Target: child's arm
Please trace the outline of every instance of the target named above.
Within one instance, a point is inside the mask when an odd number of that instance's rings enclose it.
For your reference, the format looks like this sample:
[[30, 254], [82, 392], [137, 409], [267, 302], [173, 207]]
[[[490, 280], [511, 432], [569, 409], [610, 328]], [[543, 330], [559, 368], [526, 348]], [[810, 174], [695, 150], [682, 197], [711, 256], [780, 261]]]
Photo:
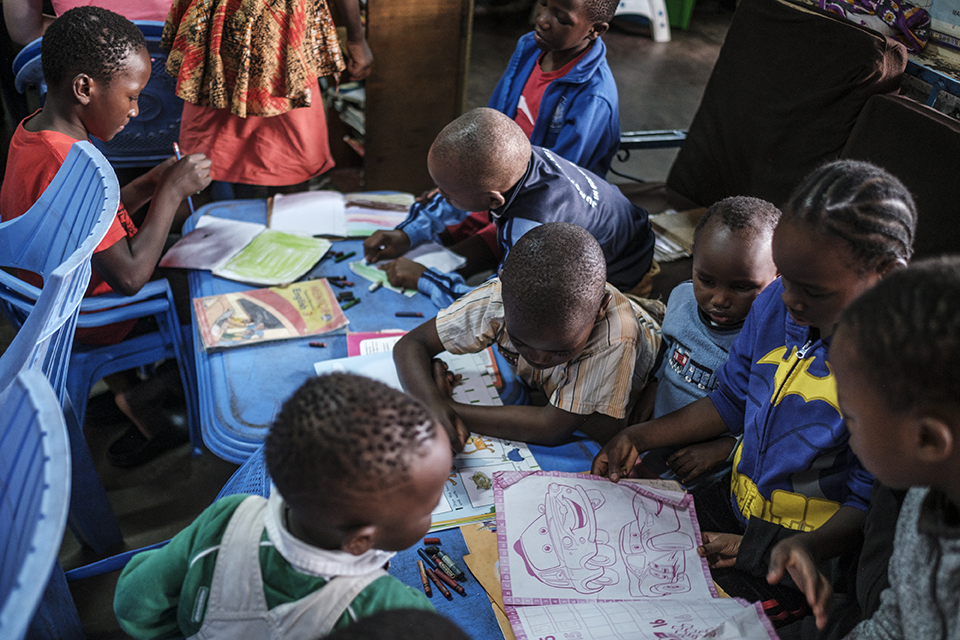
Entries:
[[407, 334], [395, 345], [393, 353], [399, 379], [405, 391], [422, 401], [440, 420], [448, 432], [452, 446], [457, 451], [461, 450], [469, 434], [461, 418], [444, 395], [434, 378], [433, 357], [445, 350], [436, 329], [436, 318], [432, 318]]
[[120, 199], [128, 213], [132, 215], [151, 200], [166, 171], [177, 162], [175, 156], [170, 156], [167, 160], [149, 170], [148, 172], [136, 178], [121, 188]]
[[527, 406], [482, 406], [457, 403], [450, 398], [449, 403], [453, 406], [470, 432], [506, 439], [544, 445], [557, 444], [579, 429], [598, 442], [607, 442], [626, 422], [598, 413], [584, 415], [568, 412], [549, 404], [543, 407]]
[[337, 6], [340, 14], [344, 21], [347, 34], [347, 49], [349, 56], [347, 64], [347, 75], [350, 80], [362, 80], [370, 75], [373, 59], [372, 53], [367, 43], [360, 15], [359, 0], [337, 0]]
[[4, 20], [12, 40], [19, 45], [24, 46], [43, 35], [47, 27], [52, 23], [55, 17], [42, 14], [42, 0], [3, 0], [3, 8]]
[[150, 207], [142, 225], [134, 236], [117, 242], [105, 250], [95, 253], [92, 259], [93, 266], [104, 279], [114, 290], [123, 295], [134, 295], [149, 281], [159, 260], [177, 209], [184, 198], [206, 187], [209, 183], [211, 161], [202, 154], [192, 154], [171, 165], [163, 175], [154, 193]]
[[635, 465], [640, 453], [652, 449], [698, 442], [726, 434], [729, 430], [710, 398], [706, 396], [676, 411], [651, 421], [630, 426], [619, 433], [602, 448], [593, 461], [592, 474], [607, 476], [614, 482], [627, 475]]

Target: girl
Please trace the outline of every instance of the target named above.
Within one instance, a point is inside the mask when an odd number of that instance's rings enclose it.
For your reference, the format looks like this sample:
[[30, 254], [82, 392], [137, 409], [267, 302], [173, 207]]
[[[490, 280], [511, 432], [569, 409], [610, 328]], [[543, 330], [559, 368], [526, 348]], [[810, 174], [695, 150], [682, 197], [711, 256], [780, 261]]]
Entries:
[[917, 215], [912, 196], [898, 180], [873, 164], [840, 160], [817, 169], [799, 186], [785, 207], [773, 238], [773, 258], [781, 276], [758, 296], [724, 366], [718, 371], [719, 387], [709, 396], [652, 421], [628, 427], [607, 444], [594, 459], [592, 472], [616, 481], [634, 467], [639, 452], [700, 441], [730, 433], [744, 435], [735, 452], [729, 489], [724, 485], [708, 487], [694, 494], [704, 534], [700, 554], [708, 558], [715, 579], [730, 595], [765, 601], [768, 615], [782, 622], [805, 605], [800, 592], [766, 584], [763, 551], [785, 529], [804, 531], [816, 530], [823, 558], [838, 555], [857, 537], [873, 482], [850, 450], [827, 357], [833, 332], [842, 310], [857, 296], [910, 258]]

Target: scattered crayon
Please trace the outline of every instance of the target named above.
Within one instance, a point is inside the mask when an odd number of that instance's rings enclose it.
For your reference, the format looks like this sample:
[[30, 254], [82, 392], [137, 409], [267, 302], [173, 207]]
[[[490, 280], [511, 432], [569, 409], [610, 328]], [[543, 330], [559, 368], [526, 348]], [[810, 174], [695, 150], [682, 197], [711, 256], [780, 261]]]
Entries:
[[454, 579], [443, 573], [439, 572], [435, 572], [436, 576], [453, 589], [459, 594], [464, 597], [467, 595], [463, 587]]
[[439, 538], [435, 537], [429, 537], [423, 539], [423, 543], [426, 545], [437, 545], [441, 544], [441, 540]]
[[452, 600], [452, 596], [444, 583], [440, 580], [435, 572], [431, 569], [425, 569], [426, 574], [427, 574], [441, 592], [447, 600]]
[[353, 299], [348, 301], [340, 307], [344, 311], [357, 304], [362, 300], [359, 298], [355, 298]]
[[457, 577], [455, 572], [436, 555], [431, 555], [436, 565], [435, 570], [438, 574], [442, 573], [448, 576], [452, 579], [456, 579]]
[[423, 560], [418, 560], [417, 563], [424, 592], [428, 597], [432, 597], [432, 592], [429, 581], [427, 577]]
[[450, 568], [453, 572], [456, 579], [462, 581], [466, 580], [466, 575], [453, 560], [449, 555], [435, 546], [428, 546], [425, 550], [428, 555], [435, 556], [444, 565]]
[[340, 281], [343, 286], [351, 287], [355, 286], [355, 282], [346, 280], [342, 280]]
[[356, 252], [352, 251], [345, 254], [340, 253], [334, 260], [337, 264], [352, 257], [355, 256]]
[[354, 292], [345, 291], [338, 294], [337, 297], [338, 302], [345, 302], [354, 299]]
[[309, 341], [309, 346], [315, 348], [324, 348], [327, 346], [325, 342], [311, 341], [310, 343]]
[[426, 553], [423, 549], [417, 549], [417, 552], [423, 559], [430, 568], [436, 568], [437, 566], [436, 562], [428, 555]]
[[414, 318], [423, 318], [423, 312], [397, 311], [395, 313], [395, 317]]
[[330, 280], [330, 284], [337, 287], [341, 289], [345, 288], [346, 285], [341, 281], [339, 280]]
[[382, 280], [378, 280], [373, 283], [368, 287], [368, 291], [372, 293], [376, 291], [383, 286], [383, 282]]

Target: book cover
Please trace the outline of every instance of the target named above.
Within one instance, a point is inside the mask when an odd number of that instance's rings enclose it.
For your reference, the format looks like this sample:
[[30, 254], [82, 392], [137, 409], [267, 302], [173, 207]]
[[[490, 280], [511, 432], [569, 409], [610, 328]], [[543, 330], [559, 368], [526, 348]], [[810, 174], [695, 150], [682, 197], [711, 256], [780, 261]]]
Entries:
[[193, 300], [198, 326], [205, 350], [211, 351], [252, 344], [330, 333], [345, 327], [348, 323], [326, 279], [317, 279], [281, 287], [273, 287], [197, 298]]

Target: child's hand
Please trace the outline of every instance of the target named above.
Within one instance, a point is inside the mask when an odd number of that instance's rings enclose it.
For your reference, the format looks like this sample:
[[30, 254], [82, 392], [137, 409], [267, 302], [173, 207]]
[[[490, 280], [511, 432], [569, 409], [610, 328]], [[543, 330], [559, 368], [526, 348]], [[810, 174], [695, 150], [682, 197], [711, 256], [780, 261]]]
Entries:
[[211, 160], [201, 153], [196, 153], [185, 156], [168, 168], [162, 178], [163, 182], [161, 186], [170, 190], [182, 200], [188, 196], [196, 194], [210, 184], [211, 180], [210, 176]]
[[591, 471], [593, 475], [605, 476], [609, 477], [611, 481], [616, 482], [622, 477], [628, 477], [636, 463], [640, 454], [624, 430], [616, 435], [602, 448], [593, 461]]
[[702, 532], [703, 545], [697, 547], [697, 554], [708, 559], [709, 568], [716, 568], [731, 567], [735, 565], [740, 544], [743, 536], [735, 534], [708, 532]]
[[362, 80], [368, 77], [372, 71], [373, 55], [365, 38], [355, 41], [347, 40], [347, 49], [348, 57], [346, 70], [348, 79], [355, 81]]
[[462, 379], [462, 375], [450, 372], [447, 363], [437, 357], [432, 361], [433, 371], [433, 376], [439, 391], [445, 398], [452, 398], [453, 393], [453, 389]]
[[691, 445], [680, 449], [667, 458], [667, 463], [676, 475], [686, 482], [695, 478], [726, 460], [737, 440], [725, 437], [707, 442]]
[[415, 202], [421, 203], [426, 202], [432, 199], [439, 191], [439, 187], [435, 187], [432, 189], [424, 192], [417, 197], [416, 196]]
[[377, 230], [363, 242], [365, 259], [369, 264], [386, 259], [397, 258], [407, 251], [410, 246], [410, 240], [406, 233], [401, 230]]
[[808, 545], [806, 534], [799, 534], [779, 542], [772, 550], [767, 577], [768, 584], [779, 583], [787, 570], [797, 586], [805, 595], [814, 614], [817, 627], [823, 629], [827, 621], [829, 600], [832, 594], [832, 587], [828, 580], [818, 569], [815, 555]]
[[393, 262], [384, 265], [380, 265], [379, 269], [386, 272], [390, 284], [394, 286], [404, 288], [417, 289], [419, 280], [421, 276], [427, 269], [425, 266], [405, 258], [400, 257]]

